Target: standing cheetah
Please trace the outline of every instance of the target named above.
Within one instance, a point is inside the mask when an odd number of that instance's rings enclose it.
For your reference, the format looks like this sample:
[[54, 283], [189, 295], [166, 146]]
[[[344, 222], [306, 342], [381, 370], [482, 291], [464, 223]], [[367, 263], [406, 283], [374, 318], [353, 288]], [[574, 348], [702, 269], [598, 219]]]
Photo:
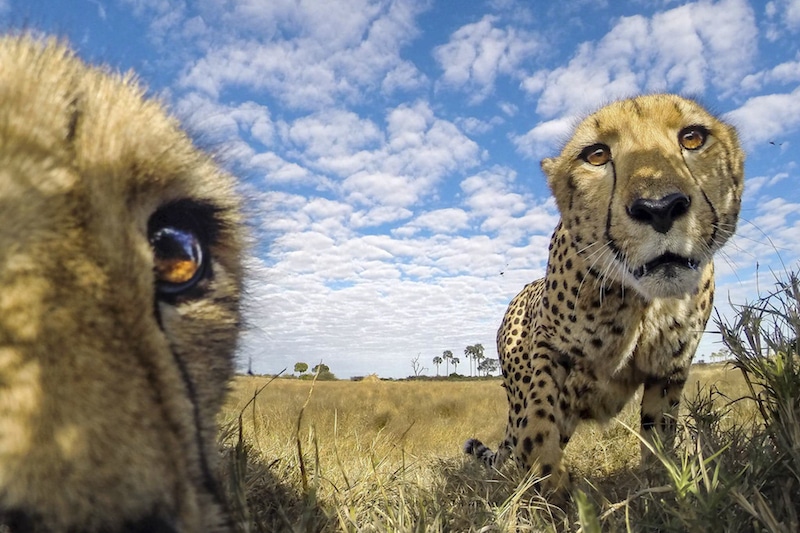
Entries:
[[617, 101], [583, 119], [558, 157], [542, 160], [542, 166], [562, 217], [551, 238], [546, 276], [526, 286], [510, 303], [496, 338], [509, 406], [506, 436], [495, 453], [476, 439], [467, 440], [464, 449], [491, 467], [498, 467], [511, 454], [521, 468], [536, 468], [555, 489], [569, 485], [561, 455], [580, 420], [606, 421], [618, 414], [640, 385], [644, 385], [641, 409], [642, 434], [657, 431], [667, 444], [673, 441], [680, 395], [694, 354], [712, 309], [714, 286], [713, 256], [735, 231], [742, 197], [744, 156], [734, 129], [708, 113], [698, 103], [674, 95], [658, 94]]

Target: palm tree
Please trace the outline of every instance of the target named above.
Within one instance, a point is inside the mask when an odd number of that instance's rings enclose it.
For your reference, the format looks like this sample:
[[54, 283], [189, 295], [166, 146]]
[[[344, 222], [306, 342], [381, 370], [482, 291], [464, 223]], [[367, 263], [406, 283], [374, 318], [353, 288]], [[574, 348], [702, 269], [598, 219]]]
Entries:
[[475, 360], [476, 364], [476, 374], [479, 374], [478, 370], [478, 366], [485, 357], [484, 352], [484, 347], [479, 342], [473, 346], [473, 356]]
[[457, 366], [460, 362], [459, 358], [453, 356], [451, 359], [454, 366], [454, 373], [457, 373]]
[[446, 375], [449, 375], [449, 364], [451, 359], [453, 359], [453, 355], [452, 351], [448, 350], [444, 350], [442, 357], [446, 362]]
[[469, 363], [469, 367], [470, 377], [472, 374], [472, 361], [473, 347], [472, 345], [468, 345], [464, 350], [464, 354], [467, 359]]
[[433, 358], [433, 362], [436, 367], [437, 374], [437, 378], [439, 375], [439, 367], [442, 362], [443, 362], [443, 358], [440, 356], [436, 356]]
[[484, 349], [481, 343], [476, 344], [467, 346], [464, 351], [464, 355], [470, 360], [470, 376], [474, 375], [473, 374], [473, 364], [477, 375], [477, 372], [478, 365], [481, 360], [485, 358], [484, 353]]

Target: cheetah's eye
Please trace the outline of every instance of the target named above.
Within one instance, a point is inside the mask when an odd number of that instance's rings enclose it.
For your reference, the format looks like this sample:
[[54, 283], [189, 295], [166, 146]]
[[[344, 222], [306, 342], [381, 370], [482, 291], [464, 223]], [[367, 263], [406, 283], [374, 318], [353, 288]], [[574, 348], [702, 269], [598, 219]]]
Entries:
[[163, 293], [174, 294], [181, 292], [193, 286], [203, 275], [205, 266], [203, 249], [197, 235], [191, 231], [174, 227], [167, 226], [156, 230], [150, 237], [150, 241], [154, 255], [154, 269], [158, 290]]
[[702, 147], [705, 143], [708, 136], [708, 131], [705, 127], [697, 125], [693, 125], [682, 129], [678, 135], [679, 142], [682, 147], [688, 150], [696, 150]]
[[152, 216], [148, 224], [148, 237], [153, 255], [153, 266], [157, 296], [168, 301], [191, 295], [190, 291], [199, 285], [202, 280], [212, 276], [209, 248], [215, 241], [219, 228], [214, 207], [189, 200], [181, 200], [162, 207]]
[[595, 166], [600, 166], [604, 165], [611, 160], [611, 150], [606, 144], [598, 143], [587, 147], [582, 150], [579, 156], [579, 158], [588, 163]]

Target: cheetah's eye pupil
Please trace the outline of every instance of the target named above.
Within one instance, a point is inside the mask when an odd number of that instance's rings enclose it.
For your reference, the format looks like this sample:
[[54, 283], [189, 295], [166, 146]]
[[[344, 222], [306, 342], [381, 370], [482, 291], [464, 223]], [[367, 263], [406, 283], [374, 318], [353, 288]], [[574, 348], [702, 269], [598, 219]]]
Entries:
[[696, 125], [689, 126], [681, 130], [678, 137], [680, 145], [685, 149], [690, 150], [696, 150], [702, 147], [705, 143], [708, 136], [708, 130], [702, 126]]
[[594, 166], [600, 166], [604, 165], [611, 160], [611, 150], [606, 144], [598, 143], [587, 147], [582, 150], [579, 156], [580, 159]]
[[185, 291], [195, 285], [203, 276], [205, 270], [203, 248], [197, 235], [193, 231], [170, 226], [166, 226], [155, 231], [149, 236], [154, 255], [154, 269], [158, 290], [163, 293], [174, 294]]

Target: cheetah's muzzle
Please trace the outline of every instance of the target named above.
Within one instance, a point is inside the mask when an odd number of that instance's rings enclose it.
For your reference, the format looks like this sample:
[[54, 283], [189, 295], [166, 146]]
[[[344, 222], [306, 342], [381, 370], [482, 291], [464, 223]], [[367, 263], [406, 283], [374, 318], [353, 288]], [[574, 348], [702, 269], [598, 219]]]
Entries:
[[664, 254], [636, 269], [631, 273], [638, 279], [654, 274], [659, 269], [661, 274], [666, 277], [674, 277], [679, 269], [687, 269], [697, 271], [700, 265], [699, 261], [669, 252]]

